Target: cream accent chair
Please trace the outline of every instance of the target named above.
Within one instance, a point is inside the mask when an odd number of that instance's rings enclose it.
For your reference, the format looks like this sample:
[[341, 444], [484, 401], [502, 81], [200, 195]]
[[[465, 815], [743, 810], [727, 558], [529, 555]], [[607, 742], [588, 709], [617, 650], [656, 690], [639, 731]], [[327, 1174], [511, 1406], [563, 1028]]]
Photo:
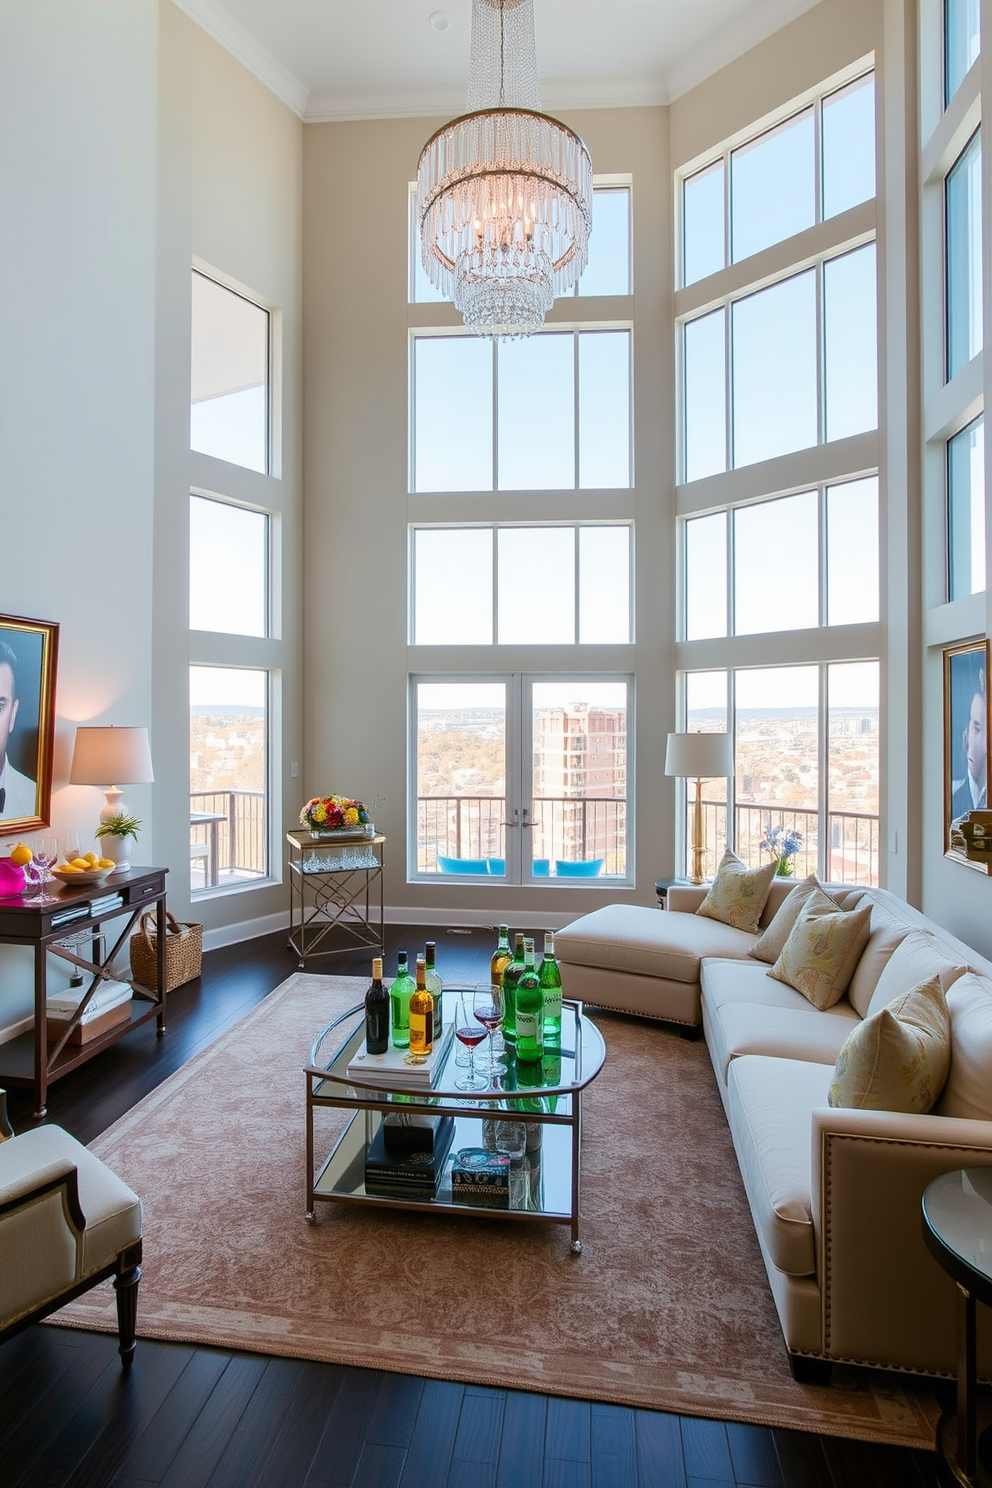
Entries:
[[117, 1297], [119, 1351], [124, 1369], [129, 1368], [134, 1358], [138, 1286], [142, 1245], [141, 1200], [97, 1158], [60, 1127], [44, 1125], [14, 1137], [6, 1118], [6, 1094], [0, 1089], [0, 1342], [59, 1308], [97, 1283], [113, 1276]]

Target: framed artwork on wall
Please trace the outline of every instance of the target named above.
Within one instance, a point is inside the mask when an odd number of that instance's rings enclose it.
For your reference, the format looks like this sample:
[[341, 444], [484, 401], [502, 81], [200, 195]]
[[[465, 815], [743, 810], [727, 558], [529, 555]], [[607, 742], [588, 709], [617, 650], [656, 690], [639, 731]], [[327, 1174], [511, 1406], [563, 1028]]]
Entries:
[[989, 719], [988, 683], [990, 650], [987, 639], [947, 648], [943, 651], [944, 699], [944, 817], [945, 855], [983, 872], [988, 871], [984, 865], [969, 861], [962, 850], [952, 843], [951, 826], [972, 809], [987, 809], [989, 796], [989, 764], [987, 746]]
[[0, 615], [0, 836], [23, 835], [50, 823], [57, 661], [59, 626], [55, 623]]

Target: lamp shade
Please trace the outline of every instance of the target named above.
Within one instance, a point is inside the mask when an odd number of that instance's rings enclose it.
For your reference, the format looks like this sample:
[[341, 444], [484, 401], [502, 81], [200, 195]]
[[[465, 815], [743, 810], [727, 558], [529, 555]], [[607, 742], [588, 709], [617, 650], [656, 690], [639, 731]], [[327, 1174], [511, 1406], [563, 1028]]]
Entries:
[[731, 776], [734, 772], [732, 742], [729, 734], [725, 732], [713, 733], [672, 733], [668, 734], [665, 768], [665, 775], [695, 779], [705, 779]]
[[70, 783], [105, 787], [109, 785], [147, 783], [154, 780], [147, 728], [124, 726], [85, 726], [77, 728], [69, 779]]

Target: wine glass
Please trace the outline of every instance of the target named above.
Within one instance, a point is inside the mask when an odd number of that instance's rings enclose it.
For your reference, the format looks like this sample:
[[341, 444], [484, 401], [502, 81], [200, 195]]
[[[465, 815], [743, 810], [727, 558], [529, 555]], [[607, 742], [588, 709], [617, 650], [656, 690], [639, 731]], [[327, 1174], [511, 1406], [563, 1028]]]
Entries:
[[486, 1028], [489, 1039], [489, 1059], [488, 1072], [491, 1082], [506, 1071], [505, 1063], [496, 1056], [493, 1045], [495, 1030], [502, 1025], [504, 1009], [502, 987], [494, 983], [485, 987], [477, 988], [473, 995], [473, 1017]]
[[63, 862], [70, 863], [81, 855], [81, 842], [78, 830], [68, 830], [63, 835], [62, 842]]
[[469, 1015], [466, 1005], [464, 995], [459, 998], [455, 1023], [455, 1036], [469, 1050], [468, 1073], [463, 1078], [455, 1080], [455, 1088], [464, 1091], [479, 1091], [487, 1088], [487, 1082], [475, 1069], [474, 1060], [475, 1048], [486, 1036], [486, 1029]]
[[58, 857], [58, 840], [52, 835], [42, 835], [32, 845], [33, 861], [41, 875], [38, 893], [34, 898], [35, 903], [46, 904], [56, 902], [59, 896], [47, 892], [51, 876], [51, 870]]

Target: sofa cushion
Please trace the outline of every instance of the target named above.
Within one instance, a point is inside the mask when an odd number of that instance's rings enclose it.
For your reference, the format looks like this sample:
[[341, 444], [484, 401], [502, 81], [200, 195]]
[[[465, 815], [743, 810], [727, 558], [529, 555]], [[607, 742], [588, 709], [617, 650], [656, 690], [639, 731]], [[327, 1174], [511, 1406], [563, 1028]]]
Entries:
[[878, 978], [865, 1015], [870, 1017], [901, 995], [934, 975], [938, 976], [945, 995], [954, 983], [967, 969], [963, 964], [954, 962], [949, 954], [933, 936], [918, 929], [909, 931], [893, 949]]
[[745, 958], [754, 937], [724, 924], [696, 916], [640, 906], [618, 904], [603, 907], [577, 919], [555, 933], [555, 948], [559, 961], [687, 983], [697, 983], [701, 956]]
[[830, 1106], [920, 1114], [929, 1113], [940, 1094], [948, 1074], [951, 1033], [947, 1001], [936, 974], [857, 1025], [840, 1050], [829, 1092]]
[[833, 1065], [750, 1055], [732, 1060], [729, 1068], [727, 1109], [739, 1164], [755, 1222], [773, 1264], [788, 1275], [803, 1276], [815, 1274], [815, 1247], [811, 1199], [811, 1112], [818, 1107], [825, 1107]]
[[871, 910], [869, 906], [845, 912], [838, 909], [833, 899], [815, 889], [804, 905], [778, 959], [767, 975], [790, 984], [821, 1011], [829, 1008], [843, 996], [869, 936]]
[[730, 1060], [746, 1055], [763, 1055], [826, 1064], [836, 1061], [853, 1028], [862, 1022], [843, 999], [822, 1016], [816, 1016], [809, 1003], [798, 994], [792, 993], [802, 1006], [788, 1007], [728, 1000], [718, 1007], [708, 1003], [707, 1035], [710, 1057], [715, 1069], [726, 1083]]
[[951, 1058], [947, 1081], [935, 1111], [943, 1116], [992, 1119], [992, 980], [970, 971], [956, 979], [946, 995], [951, 1025]]
[[879, 979], [889, 960], [912, 927], [891, 913], [882, 905], [866, 900], [871, 911], [869, 940], [854, 971], [847, 992], [848, 1000], [862, 1018], [867, 1017], [870, 1003]]
[[779, 907], [772, 920], [750, 951], [750, 956], [772, 965], [777, 960], [802, 909], [814, 891], [818, 889], [836, 902], [836, 896], [828, 892], [819, 882], [815, 874], [810, 874], [807, 878], [796, 884]]
[[757, 931], [760, 918], [777, 866], [775, 860], [756, 869], [749, 869], [729, 847], [723, 855], [714, 881], [696, 913], [731, 926], [739, 930], [753, 933]]

